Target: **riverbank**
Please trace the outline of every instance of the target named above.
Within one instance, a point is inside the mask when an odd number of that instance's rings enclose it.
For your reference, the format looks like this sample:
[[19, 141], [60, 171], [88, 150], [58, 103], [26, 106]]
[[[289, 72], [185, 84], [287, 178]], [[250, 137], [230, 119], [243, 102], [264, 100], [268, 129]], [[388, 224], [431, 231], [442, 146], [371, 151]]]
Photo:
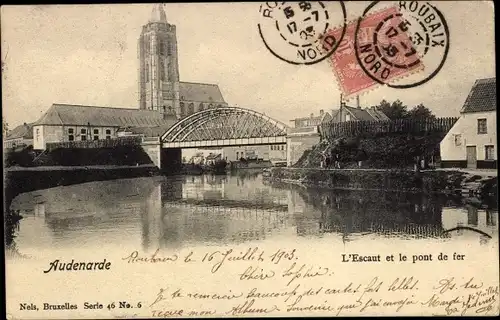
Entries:
[[418, 192], [432, 194], [447, 194], [460, 195], [480, 200], [489, 199], [496, 199], [498, 193], [496, 171], [489, 175], [479, 175], [461, 170], [428, 170], [417, 172], [408, 170], [380, 169], [325, 169], [303, 168], [270, 168], [268, 179], [275, 182], [291, 183], [305, 187], [315, 187], [350, 190], [379, 190], [409, 192]]
[[49, 188], [63, 185], [68, 185], [94, 181], [151, 176], [159, 174], [159, 170], [155, 165], [121, 166], [101, 165], [99, 166], [68, 166], [24, 167], [12, 167], [6, 168], [4, 178], [4, 215], [8, 212], [12, 200], [20, 193]]

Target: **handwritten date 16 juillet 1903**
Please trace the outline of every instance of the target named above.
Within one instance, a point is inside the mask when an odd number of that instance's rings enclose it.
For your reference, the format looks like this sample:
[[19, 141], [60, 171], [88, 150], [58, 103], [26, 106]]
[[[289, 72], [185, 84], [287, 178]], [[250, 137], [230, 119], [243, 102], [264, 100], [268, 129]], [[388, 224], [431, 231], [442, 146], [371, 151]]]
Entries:
[[220, 270], [223, 265], [228, 262], [267, 262], [275, 265], [286, 261], [291, 261], [298, 260], [296, 249], [285, 250], [281, 249], [268, 253], [257, 247], [241, 250], [236, 250], [231, 248], [226, 250], [217, 250], [208, 252], [196, 253], [192, 251], [182, 256], [178, 254], [162, 255], [158, 248], [153, 254], [145, 255], [141, 255], [138, 251], [134, 251], [122, 259], [130, 263], [170, 263], [174, 262], [193, 263], [209, 263], [212, 265], [211, 272], [215, 273]]

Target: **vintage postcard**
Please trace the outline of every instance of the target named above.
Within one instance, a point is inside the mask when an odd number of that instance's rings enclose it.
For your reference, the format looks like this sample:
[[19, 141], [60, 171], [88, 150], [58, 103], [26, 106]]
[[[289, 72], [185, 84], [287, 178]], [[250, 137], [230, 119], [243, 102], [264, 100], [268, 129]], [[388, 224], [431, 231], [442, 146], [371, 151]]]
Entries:
[[298, 1], [294, 2], [258, 2], [61, 5], [14, 5], [1, 7], [1, 36], [5, 254], [7, 319], [196, 318], [346, 316], [499, 316], [499, 239], [494, 8], [493, 1]]

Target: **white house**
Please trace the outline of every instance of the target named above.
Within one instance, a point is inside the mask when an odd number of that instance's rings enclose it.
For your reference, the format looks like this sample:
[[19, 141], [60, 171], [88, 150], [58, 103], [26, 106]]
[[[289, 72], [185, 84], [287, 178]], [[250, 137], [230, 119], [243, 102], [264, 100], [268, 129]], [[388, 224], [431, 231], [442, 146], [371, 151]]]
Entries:
[[455, 124], [440, 143], [441, 163], [441, 167], [497, 168], [497, 155], [496, 94], [496, 78], [478, 79], [473, 86], [469, 94], [461, 111], [461, 116]]

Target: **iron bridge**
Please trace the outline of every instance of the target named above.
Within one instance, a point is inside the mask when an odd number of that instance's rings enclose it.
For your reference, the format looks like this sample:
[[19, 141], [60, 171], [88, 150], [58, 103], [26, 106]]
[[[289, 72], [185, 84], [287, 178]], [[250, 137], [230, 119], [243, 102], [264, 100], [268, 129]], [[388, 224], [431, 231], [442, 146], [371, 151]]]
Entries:
[[252, 110], [238, 107], [218, 107], [220, 108], [207, 109], [193, 114], [181, 120], [175, 124], [165, 133], [161, 136], [161, 143], [163, 148], [191, 148], [229, 146], [281, 144], [286, 143], [286, 137], [287, 127], [286, 125], [263, 114]]

